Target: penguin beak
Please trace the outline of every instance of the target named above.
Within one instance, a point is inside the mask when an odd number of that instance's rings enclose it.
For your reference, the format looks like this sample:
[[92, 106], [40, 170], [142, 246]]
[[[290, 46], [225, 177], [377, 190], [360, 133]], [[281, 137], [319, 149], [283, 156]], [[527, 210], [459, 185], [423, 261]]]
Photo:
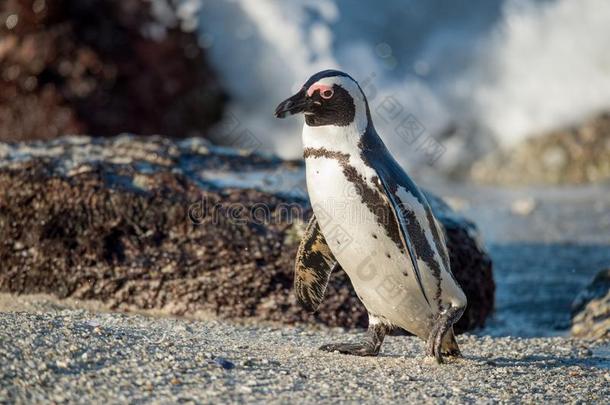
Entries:
[[309, 111], [312, 104], [311, 99], [307, 95], [304, 88], [294, 95], [280, 103], [277, 107], [275, 111], [275, 116], [278, 118], [285, 118], [286, 116]]

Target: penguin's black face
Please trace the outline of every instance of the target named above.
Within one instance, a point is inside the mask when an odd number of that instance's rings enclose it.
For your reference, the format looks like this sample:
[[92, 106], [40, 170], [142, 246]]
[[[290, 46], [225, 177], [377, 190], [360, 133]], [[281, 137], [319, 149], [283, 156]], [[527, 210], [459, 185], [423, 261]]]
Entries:
[[331, 88], [326, 88], [316, 89], [309, 98], [312, 100], [312, 105], [309, 111], [305, 111], [305, 120], [308, 126], [321, 126], [325, 125], [346, 126], [353, 122], [355, 114], [355, 108], [354, 101], [349, 92], [339, 85], [333, 84]]
[[326, 125], [345, 126], [349, 125], [354, 121], [355, 113], [355, 106], [353, 97], [344, 87], [337, 83], [333, 83], [333, 78], [348, 78], [353, 81], [350, 77], [341, 72], [335, 71], [323, 71], [311, 77], [305, 84], [298, 93], [287, 99], [278, 105], [275, 112], [276, 117], [283, 118], [290, 114], [304, 113], [307, 125], [312, 126], [322, 126]]

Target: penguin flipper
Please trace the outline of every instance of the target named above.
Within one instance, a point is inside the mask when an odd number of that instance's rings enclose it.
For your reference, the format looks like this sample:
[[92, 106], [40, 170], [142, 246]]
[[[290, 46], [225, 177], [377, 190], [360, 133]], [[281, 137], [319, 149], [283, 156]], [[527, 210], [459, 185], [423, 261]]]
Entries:
[[340, 267], [338, 263], [332, 254], [328, 245], [321, 231], [314, 214], [312, 215], [304, 234], [297, 252], [295, 267], [294, 284], [295, 294], [299, 303], [310, 312], [314, 312], [320, 304], [323, 298], [332, 271]]
[[[429, 204], [424, 195], [387, 150], [383, 147], [375, 153], [369, 153], [367, 157], [373, 164], [377, 174], [381, 192], [391, 207], [400, 230], [400, 235], [412, 264], [414, 273], [419, 289], [428, 305], [432, 306], [429, 296], [424, 285], [421, 269], [418, 260], [425, 262], [430, 269], [438, 269], [438, 273], [433, 276], [440, 277], [440, 267], [446, 267], [450, 272], [448, 254], [444, 241], [441, 227], [434, 217]], [[430, 229], [432, 236], [432, 241], [427, 238], [425, 229]]]
[[402, 202], [397, 199], [393, 191], [384, 177], [380, 175], [379, 179], [383, 190], [383, 195], [387, 200], [392, 209], [396, 221], [401, 232], [401, 236], [402, 242], [412, 263], [413, 269], [418, 286], [428, 306], [432, 306], [423, 285], [421, 273], [417, 259], [417, 252], [407, 228], [409, 221], [404, 212], [410, 209], [407, 205], [403, 205]]

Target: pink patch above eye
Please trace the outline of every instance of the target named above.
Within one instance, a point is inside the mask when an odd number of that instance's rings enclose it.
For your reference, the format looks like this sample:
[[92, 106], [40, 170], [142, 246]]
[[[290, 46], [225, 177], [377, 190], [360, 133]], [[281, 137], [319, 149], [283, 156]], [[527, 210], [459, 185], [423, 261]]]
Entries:
[[322, 94], [326, 91], [330, 91], [332, 95], [333, 89], [332, 91], [332, 86], [331, 86], [319, 83], [315, 83], [309, 87], [307, 91], [307, 96], [311, 97], [316, 90], [319, 90], [321, 95]]

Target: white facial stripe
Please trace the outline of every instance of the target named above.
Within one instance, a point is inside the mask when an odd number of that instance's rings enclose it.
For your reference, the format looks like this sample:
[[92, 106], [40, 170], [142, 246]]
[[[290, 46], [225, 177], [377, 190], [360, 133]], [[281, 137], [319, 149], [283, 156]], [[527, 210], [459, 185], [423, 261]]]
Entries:
[[331, 88], [335, 85], [341, 86], [343, 89], [347, 90], [350, 95], [354, 100], [357, 104], [359, 100], [364, 104], [364, 95], [358, 86], [354, 81], [347, 77], [341, 76], [334, 76], [321, 79], [313, 85], [325, 85]]
[[319, 90], [321, 95], [324, 91], [328, 90], [332, 90], [332, 84], [331, 86], [318, 82], [317, 82], [312, 85], [311, 85], [307, 91], [307, 97], [311, 97], [316, 90]]

